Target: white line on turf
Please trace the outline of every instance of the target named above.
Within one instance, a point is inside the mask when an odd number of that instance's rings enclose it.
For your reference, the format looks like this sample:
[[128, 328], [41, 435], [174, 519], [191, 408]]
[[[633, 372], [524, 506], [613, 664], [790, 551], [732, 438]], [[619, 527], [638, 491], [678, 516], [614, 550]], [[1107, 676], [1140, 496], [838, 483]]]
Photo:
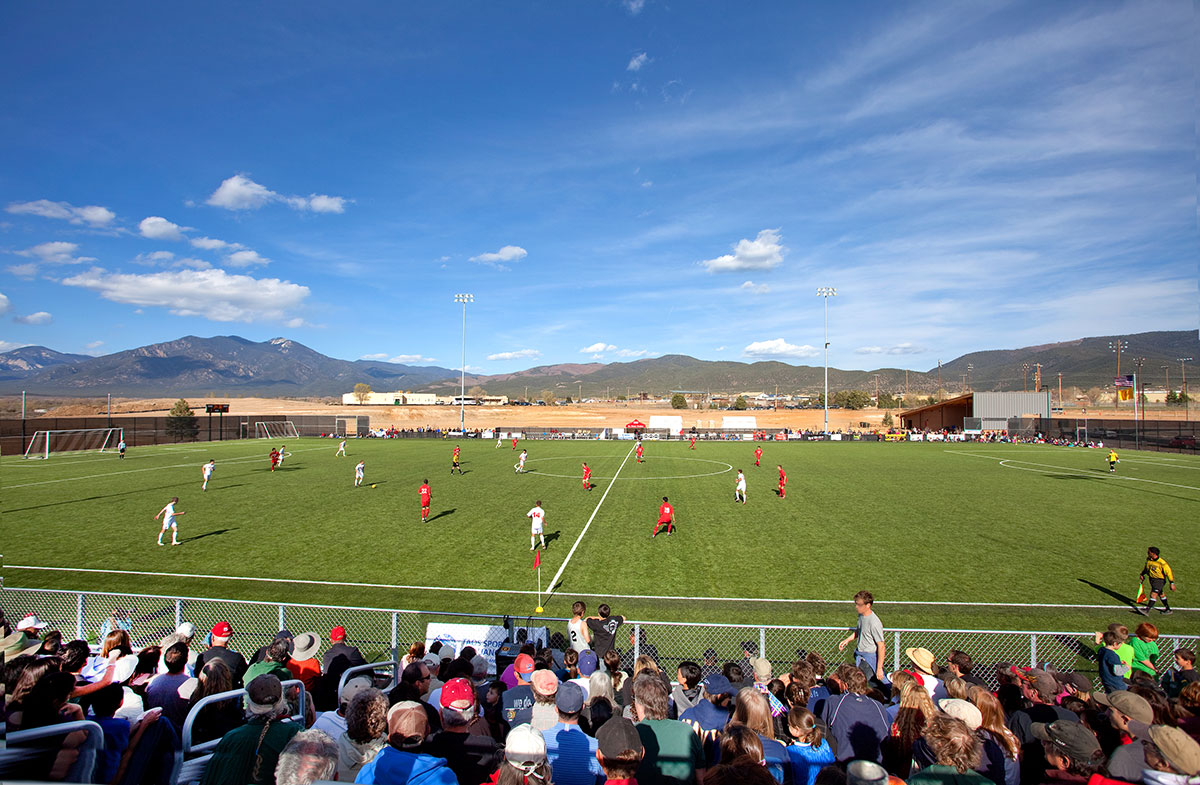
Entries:
[[[725, 462], [708, 459], [685, 457], [668, 457], [664, 460], [686, 460], [716, 464], [725, 467], [718, 471], [699, 474], [645, 477], [641, 476], [635, 477], [626, 477], [627, 481], [634, 481], [688, 479], [702, 478], [727, 473], [733, 470], [733, 466]], [[530, 473], [535, 476], [569, 479], [578, 480], [579, 474], [569, 475], [556, 474], [538, 470]], [[579, 458], [573, 456], [531, 459], [527, 463], [531, 464], [537, 461], [568, 460], [574, 460]], [[596, 475], [595, 480], [605, 480], [616, 479]], [[655, 460], [663, 460], [662, 457]]]
[[629, 457], [634, 453], [635, 447], [631, 447], [612, 479], [609, 483], [583, 529], [578, 536], [567, 555], [547, 587], [547, 599], [554, 594], [553, 588], [557, 583], [581, 541], [586, 534], [598, 512], [627, 462]]
[[[364, 588], [505, 594], [516, 595], [535, 595], [537, 591], [490, 588], [448, 587], [354, 582], [181, 573], [22, 565], [7, 565], [8, 570], [27, 570], [114, 574], [157, 577], [295, 584]], [[670, 600], [716, 602], [806, 604], [822, 604], [845, 605], [846, 599], [822, 599], [648, 595], [572, 592], [570, 596], [638, 600]], [[980, 607], [1027, 607], [1073, 609], [1102, 609], [1129, 608], [1125, 605], [1028, 603], [1024, 602], [988, 602], [887, 600], [890, 605]], [[1200, 612], [1200, 608], [1176, 607], [1177, 611]], [[16, 590], [23, 587], [9, 586]]]
[[[1046, 474], [1063, 474], [1086, 477], [1109, 481], [1134, 482], [1148, 483], [1189, 490], [1200, 491], [1200, 487], [1179, 484], [1125, 475], [1113, 474], [1099, 470], [1075, 467], [1068, 467], [1045, 464], [1022, 460], [985, 455], [953, 450], [946, 450], [945, 452], [993, 460], [1005, 468], [1036, 472]], [[1013, 464], [1023, 464], [1027, 466], [1040, 468], [1024, 468]], [[1048, 469], [1056, 471], [1044, 471], [1040, 469]]]

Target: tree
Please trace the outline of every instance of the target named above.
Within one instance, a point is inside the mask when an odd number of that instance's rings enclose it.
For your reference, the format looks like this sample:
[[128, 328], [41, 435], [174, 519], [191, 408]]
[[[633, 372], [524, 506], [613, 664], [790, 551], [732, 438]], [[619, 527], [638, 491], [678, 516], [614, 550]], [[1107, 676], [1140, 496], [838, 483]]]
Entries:
[[1094, 386], [1089, 388], [1085, 394], [1091, 405], [1096, 406], [1105, 395], [1104, 391], [1099, 387]]
[[844, 409], [857, 410], [865, 408], [870, 404], [870, 395], [866, 391], [858, 390], [841, 390], [836, 393], [833, 398], [833, 402]]
[[540, 400], [548, 405], [553, 405], [555, 402], [555, 396], [553, 390], [545, 390], [541, 392]]
[[738, 396], [733, 405], [733, 409], [740, 411], [746, 410], [748, 406], [746, 399], [742, 396]]
[[890, 427], [894, 424], [894, 420], [890, 411], [885, 411], [885, 414], [882, 420], [882, 425]]
[[684, 395], [676, 392], [671, 399], [671, 405], [672, 409], [688, 409], [688, 404]]
[[354, 385], [353, 395], [360, 405], [365, 404], [372, 392], [372, 388], [367, 383], [358, 383]]
[[622, 402], [627, 401], [627, 396], [622, 394], [616, 397], [617, 402]]
[[174, 404], [167, 417], [165, 428], [168, 435], [174, 437], [176, 442], [183, 440], [194, 441], [197, 437], [199, 430], [199, 424], [187, 401], [181, 398]]
[[565, 401], [565, 403], [569, 405], [573, 402], [571, 396], [566, 396]]
[[473, 397], [478, 398], [486, 395], [486, 390], [482, 387], [477, 385], [468, 389], [468, 394]]
[[887, 409], [897, 408], [900, 404], [899, 400], [893, 393], [887, 392], [880, 392], [876, 408]]

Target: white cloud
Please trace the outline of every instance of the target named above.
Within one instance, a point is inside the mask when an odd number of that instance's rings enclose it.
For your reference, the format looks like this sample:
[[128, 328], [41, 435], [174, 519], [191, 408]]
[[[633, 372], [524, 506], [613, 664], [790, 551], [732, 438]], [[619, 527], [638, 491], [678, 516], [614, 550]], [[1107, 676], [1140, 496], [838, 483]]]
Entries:
[[245, 267], [255, 265], [263, 265], [268, 264], [270, 260], [259, 255], [256, 251], [247, 249], [236, 251], [228, 256], [228, 260], [229, 264], [235, 267]]
[[25, 250], [15, 252], [19, 255], [27, 257], [36, 257], [45, 263], [58, 264], [74, 264], [96, 260], [91, 257], [79, 257], [73, 256], [79, 247], [77, 244], [63, 241], [53, 241], [40, 244]]
[[364, 355], [359, 358], [361, 360], [384, 360], [388, 357], [388, 353], [374, 353], [365, 355]]
[[99, 356], [104, 353], [99, 349], [105, 345], [105, 341], [97, 340], [86, 344], [84, 353], [94, 356]]
[[622, 349], [616, 352], [617, 356], [629, 358], [637, 358], [646, 356], [652, 353], [648, 350], [643, 349], [639, 350]]
[[223, 250], [231, 248], [236, 249], [242, 247], [236, 243], [231, 243], [218, 239], [206, 237], [191, 238], [190, 242], [192, 246], [204, 250]]
[[743, 348], [743, 355], [757, 359], [780, 358], [808, 358], [819, 356], [821, 349], [808, 345], [799, 346], [790, 344], [780, 337], [772, 340], [754, 342]]
[[646, 0], [622, 0], [622, 4], [631, 15], [637, 15], [643, 10]]
[[235, 211], [259, 209], [270, 203], [276, 202], [286, 204], [296, 210], [305, 210], [321, 213], [344, 213], [347, 198], [313, 193], [307, 197], [283, 195], [273, 191], [241, 174], [236, 174], [222, 182], [206, 201], [209, 205]]
[[514, 351], [492, 354], [487, 356], [488, 361], [502, 361], [533, 358], [541, 357], [541, 352], [534, 349], [523, 349]]
[[12, 342], [0, 340], [0, 353], [5, 353], [22, 347], [32, 345], [28, 343]]
[[649, 188], [653, 187], [653, 181], [649, 180], [646, 180], [641, 183], [641, 188]]
[[76, 207], [66, 202], [56, 202], [43, 199], [37, 201], [10, 204], [6, 209], [8, 213], [37, 215], [43, 217], [66, 220], [74, 224], [87, 224], [93, 227], [105, 227], [115, 219], [115, 213], [105, 207], [93, 205]]
[[133, 261], [137, 264], [152, 266], [169, 262], [175, 258], [173, 253], [169, 251], [156, 251], [154, 252], [138, 254]]
[[151, 216], [142, 220], [139, 224], [139, 230], [142, 236], [150, 239], [174, 241], [181, 241], [185, 239], [180, 226], [164, 218], [156, 216]]
[[181, 258], [173, 262], [170, 266], [176, 268], [209, 269], [214, 266], [209, 262], [198, 258], [186, 257], [188, 258]]
[[10, 302], [9, 298], [5, 295], [0, 292], [0, 316], [8, 312], [10, 308]]
[[717, 347], [714, 351], [721, 352], [726, 350], [726, 346], [719, 346], [721, 347]]
[[37, 265], [32, 263], [27, 263], [18, 265], [11, 265], [6, 268], [9, 273], [16, 277], [24, 279], [29, 279], [35, 277], [37, 270]]
[[890, 347], [876, 346], [866, 346], [855, 349], [855, 354], [874, 355], [900, 355], [919, 354], [924, 353], [925, 349], [915, 346], [910, 342], [904, 342]]
[[[431, 363], [436, 361], [436, 358], [428, 357], [418, 354], [401, 354], [389, 358], [385, 361], [392, 363], [404, 364], [423, 363]], [[468, 365], [467, 372], [471, 372], [473, 370], [477, 370]]]
[[16, 323], [30, 325], [42, 325], [50, 323], [53, 319], [52, 314], [42, 311], [23, 316], [15, 316], [12, 320]]
[[86, 272], [63, 280], [62, 284], [93, 290], [110, 301], [142, 307], [162, 307], [179, 316], [199, 316], [218, 322], [247, 322], [280, 321], [291, 318], [287, 313], [302, 305], [310, 293], [308, 287], [275, 278], [258, 279], [245, 275], [232, 275], [220, 269], [164, 271], [146, 274], [111, 273], [101, 268], [93, 268]]
[[756, 295], [765, 294], [770, 292], [770, 287], [766, 284], [755, 284], [751, 281], [748, 280], [742, 284], [740, 288]]
[[500, 270], [505, 270], [509, 269], [501, 263], [518, 261], [526, 257], [528, 253], [523, 247], [507, 245], [494, 252], [489, 252], [470, 257], [469, 261], [492, 266]]
[[781, 243], [780, 229], [766, 229], [759, 232], [755, 240], [742, 239], [735, 245], [733, 253], [700, 262], [711, 272], [731, 272], [747, 270], [768, 270], [778, 266], [787, 250]]
[[607, 344], [601, 341], [579, 350], [582, 353], [587, 353], [594, 354], [607, 351], [615, 351], [617, 347], [611, 344]]
[[641, 70], [646, 65], [652, 61], [644, 51], [633, 56], [628, 63], [626, 70], [636, 72]]
[[292, 329], [310, 326], [302, 317], [295, 317], [284, 322], [285, 326]]

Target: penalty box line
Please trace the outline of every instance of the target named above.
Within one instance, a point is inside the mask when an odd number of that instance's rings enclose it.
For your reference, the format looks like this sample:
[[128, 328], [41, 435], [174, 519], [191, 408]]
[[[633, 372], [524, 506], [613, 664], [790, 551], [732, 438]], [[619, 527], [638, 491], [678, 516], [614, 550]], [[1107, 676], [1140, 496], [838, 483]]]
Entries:
[[636, 447], [631, 447], [620, 466], [607, 486], [593, 512], [562, 563], [547, 587], [547, 599], [554, 596], [554, 589], [581, 541], [586, 534], [608, 494], [615, 485], [620, 474]]
[[[291, 578], [274, 578], [203, 574], [24, 565], [8, 565], [7, 569], [42, 571], [112, 574], [139, 576], [293, 584], [363, 588], [520, 595], [536, 595], [537, 591], [529, 590], [464, 587], [449, 587], [334, 581]], [[603, 599], [698, 601], [707, 602], [772, 603], [814, 605], [846, 605], [846, 599], [771, 598], [751, 597], [720, 597], [622, 594], [571, 592], [572, 596]], [[1110, 610], [1130, 607], [1126, 605], [1029, 603], [1021, 602], [911, 601], [907, 600], [887, 600], [887, 605], [970, 607], [1026, 607], [1064, 609], [1091, 609]], [[1196, 612], [1200, 608], [1176, 607], [1179, 612]], [[28, 587], [9, 586], [10, 589], [17, 590]]]

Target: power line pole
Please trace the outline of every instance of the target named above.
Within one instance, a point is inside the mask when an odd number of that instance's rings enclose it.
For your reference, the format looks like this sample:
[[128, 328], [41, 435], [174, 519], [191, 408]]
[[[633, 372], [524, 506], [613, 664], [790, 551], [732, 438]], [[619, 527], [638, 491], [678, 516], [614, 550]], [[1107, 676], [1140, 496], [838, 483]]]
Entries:
[[909, 378], [908, 369], [905, 369], [905, 398], [907, 399], [909, 396]]
[[878, 408], [879, 404], [879, 374], [875, 373], [874, 376], [875, 382], [876, 394], [875, 398], [876, 408]]
[[[1116, 376], [1120, 378], [1120, 361], [1121, 355], [1126, 347], [1126, 343], [1120, 339], [1116, 339], [1109, 343], [1110, 349], [1116, 356], [1117, 363], [1116, 366]], [[1119, 391], [1114, 390], [1114, 408], [1119, 408], [1119, 402], [1120, 398]]]
[[1028, 392], [1028, 372], [1030, 368], [1030, 364], [1026, 362], [1022, 364], [1022, 366], [1024, 377], [1024, 392]]
[[1064, 409], [1063, 395], [1062, 390], [1062, 371], [1057, 373], [1058, 378], [1059, 404], [1059, 409]]
[[1185, 409], [1185, 422], [1189, 421], [1190, 417], [1189, 410], [1190, 402], [1187, 392], [1186, 369], [1185, 364], [1194, 358], [1189, 357], [1184, 358], [1176, 358], [1181, 364], [1182, 383], [1181, 388], [1181, 393], [1184, 397]]
[[973, 363], [968, 363], [967, 368], [967, 386], [968, 391], [970, 388], [970, 375], [973, 370]]
[[941, 362], [939, 358], [938, 363], [938, 391], [937, 393], [939, 404], [942, 400], [942, 395], [943, 385], [941, 371]]
[[1042, 388], [1041, 379], [1041, 372], [1042, 364], [1038, 363], [1034, 363], [1035, 371], [1035, 392], [1040, 392]]
[[962, 386], [962, 394], [965, 394], [967, 390], [967, 376], [969, 375], [965, 374], [961, 374]]

